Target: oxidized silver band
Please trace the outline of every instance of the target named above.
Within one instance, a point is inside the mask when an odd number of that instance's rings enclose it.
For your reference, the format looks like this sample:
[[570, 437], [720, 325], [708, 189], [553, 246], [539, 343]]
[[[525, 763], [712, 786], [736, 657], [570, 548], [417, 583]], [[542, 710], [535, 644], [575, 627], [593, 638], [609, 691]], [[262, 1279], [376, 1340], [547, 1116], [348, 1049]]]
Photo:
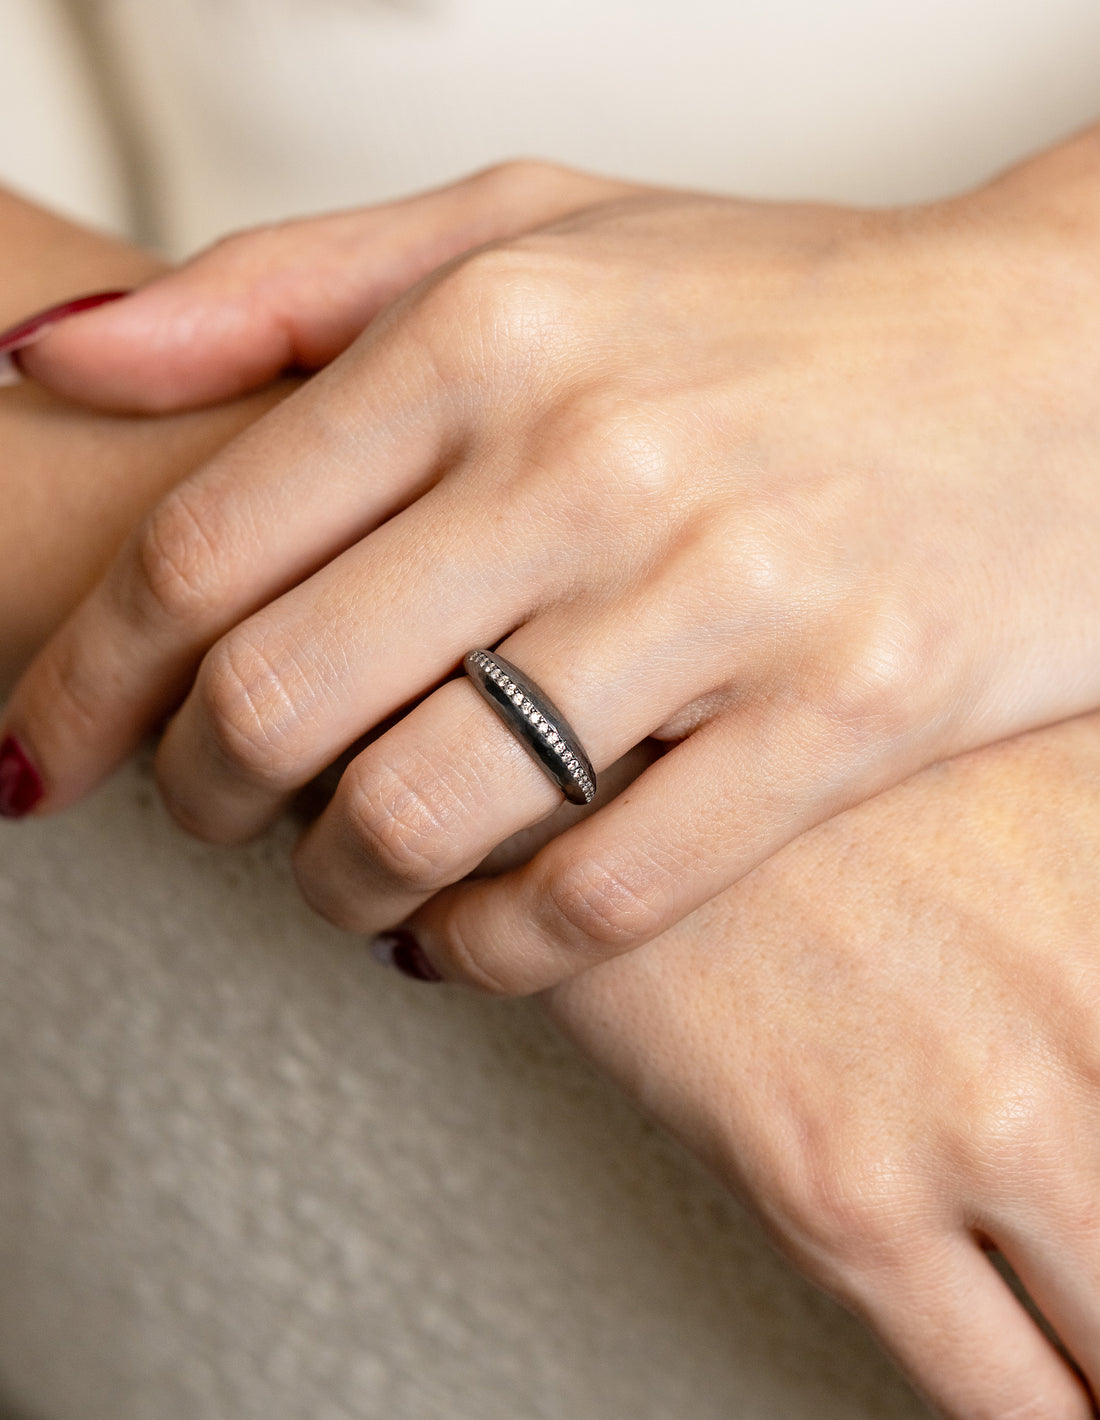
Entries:
[[475, 649], [465, 656], [463, 666], [477, 689], [570, 802], [582, 805], [591, 802], [596, 792], [596, 776], [592, 765], [568, 722], [539, 689], [511, 663], [493, 652]]

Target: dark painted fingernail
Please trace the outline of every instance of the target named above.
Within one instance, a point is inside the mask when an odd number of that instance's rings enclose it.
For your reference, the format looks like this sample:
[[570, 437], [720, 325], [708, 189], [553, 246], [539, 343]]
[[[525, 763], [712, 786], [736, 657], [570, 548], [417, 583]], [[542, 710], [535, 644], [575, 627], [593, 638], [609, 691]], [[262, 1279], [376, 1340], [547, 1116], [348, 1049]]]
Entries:
[[131, 293], [127, 290], [110, 290], [88, 294], [59, 303], [35, 314], [0, 334], [0, 386], [18, 383], [22, 377], [16, 358], [19, 351], [38, 340], [56, 325], [69, 318], [122, 298]]
[[409, 978], [424, 982], [438, 983], [444, 979], [432, 964], [413, 934], [404, 928], [377, 935], [371, 942], [371, 953], [380, 964], [394, 968]]
[[18, 819], [28, 815], [44, 796], [44, 786], [40, 775], [22, 747], [14, 737], [7, 736], [0, 745], [0, 818]]

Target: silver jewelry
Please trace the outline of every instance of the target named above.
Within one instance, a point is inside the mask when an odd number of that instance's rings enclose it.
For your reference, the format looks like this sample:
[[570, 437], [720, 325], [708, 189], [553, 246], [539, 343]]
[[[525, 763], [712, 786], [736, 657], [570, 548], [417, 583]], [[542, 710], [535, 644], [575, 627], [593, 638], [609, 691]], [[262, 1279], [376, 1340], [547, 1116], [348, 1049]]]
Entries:
[[570, 802], [581, 805], [590, 803], [596, 795], [596, 777], [592, 764], [567, 721], [539, 689], [510, 662], [493, 652], [475, 649], [465, 656], [463, 666], [476, 688]]

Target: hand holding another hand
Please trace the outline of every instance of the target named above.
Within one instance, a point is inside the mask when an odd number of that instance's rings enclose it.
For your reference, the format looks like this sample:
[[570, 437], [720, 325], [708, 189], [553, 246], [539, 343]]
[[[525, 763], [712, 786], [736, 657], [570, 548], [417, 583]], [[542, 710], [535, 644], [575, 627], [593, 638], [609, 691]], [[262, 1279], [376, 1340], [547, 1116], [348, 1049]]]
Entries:
[[[47, 810], [80, 798], [182, 699], [158, 756], [164, 795], [182, 823], [211, 840], [255, 834], [297, 789], [366, 733], [394, 720], [347, 768], [334, 802], [301, 844], [297, 869], [308, 899], [340, 926], [374, 932], [406, 918], [443, 974], [500, 991], [532, 991], [654, 938], [810, 827], [932, 762], [1100, 703], [1096, 470], [1100, 447], [1100, 283], [1095, 258], [1097, 140], [1089, 135], [964, 199], [901, 213], [769, 205], [638, 189], [526, 166], [489, 177], [490, 216], [464, 215], [447, 241], [434, 226], [451, 195], [426, 197], [418, 260], [401, 262], [412, 209], [337, 218], [235, 241], [132, 299], [59, 329], [27, 355], [31, 371], [86, 398], [157, 409], [230, 392], [293, 361], [322, 363], [376, 317], [332, 365], [161, 503], [107, 578], [40, 658], [16, 693], [6, 720], [45, 776]], [[560, 796], [465, 681], [448, 679], [470, 648], [497, 645], [565, 711], [599, 770], [651, 735], [672, 747], [627, 791], [547, 845], [528, 865], [493, 881], [459, 882], [498, 842], [553, 810]], [[442, 254], [453, 258], [377, 315], [380, 305]]]

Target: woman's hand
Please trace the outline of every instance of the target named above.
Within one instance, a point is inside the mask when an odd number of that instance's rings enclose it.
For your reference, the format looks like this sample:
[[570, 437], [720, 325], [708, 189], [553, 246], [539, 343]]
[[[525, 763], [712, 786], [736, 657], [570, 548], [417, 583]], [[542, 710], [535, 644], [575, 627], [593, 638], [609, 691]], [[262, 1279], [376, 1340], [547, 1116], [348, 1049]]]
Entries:
[[284, 371], [318, 370], [339, 355], [388, 304], [449, 261], [484, 244], [506, 240], [595, 205], [642, 192], [643, 188], [533, 162], [515, 162], [493, 167], [453, 185], [392, 204], [283, 223], [233, 234], [134, 294], [104, 321], [101, 314], [68, 321], [24, 353], [22, 363], [39, 381], [75, 401], [121, 412], [163, 413], [206, 405], [263, 385]]
[[[285, 384], [208, 411], [156, 419], [113, 416], [78, 407], [30, 384], [0, 392], [0, 689], [2, 698], [47, 638], [102, 575], [128, 535], [159, 497], [289, 391]], [[27, 312], [91, 289], [146, 281], [165, 270], [163, 262], [125, 242], [80, 227], [0, 189], [0, 245], [6, 272], [0, 295], [0, 326], [18, 322]]]
[[[297, 868], [306, 897], [333, 922], [365, 932], [406, 919], [442, 973], [500, 991], [531, 991], [653, 938], [811, 826], [940, 758], [1100, 704], [1100, 499], [1099, 140], [1089, 135], [966, 199], [901, 214], [758, 205], [675, 193], [593, 194], [581, 178], [573, 215], [455, 260], [386, 310], [332, 366], [160, 504], [119, 562], [18, 688], [6, 722], [45, 775], [47, 810], [78, 799], [129, 753], [144, 730], [183, 699], [158, 757], [164, 795], [181, 822], [206, 838], [232, 841], [256, 833], [296, 789], [366, 732], [402, 715], [349, 765], [333, 804], [301, 844]], [[496, 644], [559, 704], [599, 769], [649, 735], [675, 746], [623, 794], [546, 846], [528, 866], [494, 881], [453, 886], [502, 839], [551, 811], [559, 796], [465, 681], [445, 683], [468, 649]], [[127, 302], [82, 319], [107, 330]], [[58, 331], [32, 357], [48, 362]]]
[[567, 982], [546, 997], [551, 1011], [595, 1061], [751, 1202], [780, 1246], [803, 1270], [866, 1320], [917, 1385], [953, 1420], [1078, 1420], [1095, 1413], [1077, 1379], [983, 1253], [999, 1248], [1100, 1397], [1100, 890], [1100, 716], [1092, 715], [940, 765], [811, 831], [658, 941]]

